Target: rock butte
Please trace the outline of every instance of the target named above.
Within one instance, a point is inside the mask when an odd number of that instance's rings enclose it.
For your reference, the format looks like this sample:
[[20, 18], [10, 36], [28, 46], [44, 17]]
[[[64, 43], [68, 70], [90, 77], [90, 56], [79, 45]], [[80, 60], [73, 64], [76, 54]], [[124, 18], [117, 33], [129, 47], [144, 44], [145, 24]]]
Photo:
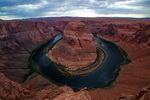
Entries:
[[64, 65], [65, 66], [72, 70], [77, 70], [77, 69], [85, 67], [91, 64], [96, 60], [97, 56], [97, 51], [96, 40], [95, 42], [92, 34], [88, 28], [84, 23], [78, 21], [74, 21], [74, 22], [67, 23], [69, 24], [65, 27], [64, 31], [64, 35], [63, 39], [58, 42], [48, 53], [49, 58], [54, 62], [58, 64]]

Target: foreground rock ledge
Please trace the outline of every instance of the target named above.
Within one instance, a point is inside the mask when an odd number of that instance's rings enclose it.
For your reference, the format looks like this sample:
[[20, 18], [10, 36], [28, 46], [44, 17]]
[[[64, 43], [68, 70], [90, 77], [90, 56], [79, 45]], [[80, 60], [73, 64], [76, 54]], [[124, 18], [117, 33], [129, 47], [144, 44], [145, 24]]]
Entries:
[[71, 22], [65, 27], [64, 31], [64, 35], [63, 39], [58, 42], [48, 53], [49, 58], [55, 63], [58, 64], [65, 66], [65, 71], [74, 71], [86, 67], [94, 62], [96, 62], [95, 61], [97, 57], [97, 51], [96, 40], [95, 42], [93, 36], [88, 28], [84, 23], [77, 21], [73, 21], [75, 22]]

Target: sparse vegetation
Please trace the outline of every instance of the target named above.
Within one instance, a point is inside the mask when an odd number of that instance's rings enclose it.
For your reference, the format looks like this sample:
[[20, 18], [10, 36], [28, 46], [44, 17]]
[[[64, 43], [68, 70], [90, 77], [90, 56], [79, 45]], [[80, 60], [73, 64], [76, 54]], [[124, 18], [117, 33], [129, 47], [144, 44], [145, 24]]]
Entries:
[[76, 69], [76, 70], [69, 69], [69, 68], [60, 64], [56, 64], [56, 68], [66, 76], [66, 75], [69, 76], [77, 76], [86, 74], [91, 72], [92, 71], [96, 70], [98, 67], [99, 69], [99, 67], [102, 63], [105, 58], [105, 54], [99, 47], [97, 50], [97, 57], [95, 61], [93, 63], [86, 67]]
[[[124, 64], [128, 64], [132, 61], [128, 58], [128, 54], [124, 51], [126, 50], [124, 50], [120, 47], [119, 47], [114, 43], [118, 48], [121, 52], [123, 55], [125, 59], [125, 61], [117, 66], [116, 70], [114, 72], [113, 77], [111, 81], [109, 81], [109, 83], [104, 86], [98, 86], [90, 88], [88, 88], [88, 91], [91, 91], [97, 88], [99, 88], [108, 89], [113, 87], [113, 83], [114, 83], [116, 79], [119, 74], [119, 73], [121, 70], [121, 66], [126, 65]], [[112, 43], [114, 42], [112, 42], [105, 40], [106, 41]], [[104, 39], [103, 38], [103, 40], [104, 40]]]
[[35, 72], [38, 72], [39, 74], [39, 68], [33, 59], [34, 59], [34, 57], [38, 52], [39, 54], [39, 52], [42, 48], [43, 50], [45, 46], [49, 44], [52, 40], [53, 38], [44, 42], [39, 46], [36, 48], [31, 52], [29, 57], [28, 60], [27, 68], [29, 69], [28, 73], [24, 76], [24, 81], [32, 74]]
[[[52, 81], [52, 82], [61, 86], [61, 84], [56, 83], [52, 80], [39, 71], [39, 67], [37, 65], [34, 61], [33, 59], [35, 55], [36, 54], [40, 51], [39, 50], [43, 49], [50, 41], [47, 41], [43, 43], [31, 52], [31, 54], [28, 60], [28, 68], [30, 69], [28, 73], [24, 78], [24, 79], [28, 79], [26, 78], [35, 72], [37, 72], [46, 78]], [[113, 75], [113, 78], [107, 85], [103, 86], [98, 86], [86, 89], [90, 91], [94, 89], [99, 88], [107, 89], [113, 87], [113, 83], [114, 83], [117, 76], [118, 76], [121, 69], [120, 66], [122, 66], [122, 65], [130, 63], [131, 61], [132, 60], [128, 59], [128, 55], [123, 49], [119, 47], [120, 50], [124, 56], [126, 60], [121, 64], [117, 66], [117, 67]], [[98, 49], [97, 55], [98, 53], [96, 61], [92, 64], [84, 68], [78, 69], [71, 72], [75, 73], [79, 73], [77, 74], [81, 75], [80, 73], [85, 71], [87, 70], [91, 70], [88, 68], [91, 68], [91, 65], [93, 67], [97, 65], [97, 63], [101, 63], [99, 62], [101, 58], [100, 56], [102, 52], [104, 55], [105, 56], [104, 52], [100, 49]], [[62, 72], [63, 70], [64, 75], [73, 76], [65, 69], [68, 68], [64, 66], [59, 64], [56, 64], [56, 68], [58, 69], [59, 68]], [[46, 51], [49, 50], [51, 50], [54, 46], [59, 40], [58, 41], [49, 46]], [[73, 88], [74, 91], [78, 91], [81, 89], [79, 88]]]

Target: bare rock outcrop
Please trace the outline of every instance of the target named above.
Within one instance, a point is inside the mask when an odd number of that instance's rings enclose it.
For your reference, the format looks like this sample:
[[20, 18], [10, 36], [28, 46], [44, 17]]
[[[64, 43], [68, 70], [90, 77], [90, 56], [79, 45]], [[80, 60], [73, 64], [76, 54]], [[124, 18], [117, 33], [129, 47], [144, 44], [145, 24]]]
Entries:
[[[78, 92], [75, 92], [70, 88], [66, 86], [61, 87], [53, 89], [52, 90], [51, 86], [47, 86], [44, 88], [40, 90], [36, 91], [35, 91], [28, 87], [29, 88], [23, 87], [22, 86], [22, 85], [16, 82], [12, 81], [7, 78], [6, 77], [4, 74], [0, 73], [0, 99], [3, 100], [91, 100], [91, 98], [89, 94], [90, 93], [85, 90], [82, 90]], [[40, 79], [45, 78], [41, 76], [40, 76], [41, 78]], [[40, 84], [39, 82], [38, 84]], [[43, 85], [42, 83], [41, 85]], [[36, 86], [36, 83], [35, 84]]]
[[19, 82], [22, 82], [23, 80], [24, 75], [27, 74], [27, 68], [28, 58], [33, 49], [35, 48], [43, 42], [46, 41], [56, 35], [64, 28], [65, 22], [60, 22], [54, 21], [56, 22], [50, 21], [52, 22], [38, 21], [1, 21], [0, 24], [0, 45], [0, 72], [4, 73], [9, 79]]
[[0, 91], [0, 99], [5, 100], [18, 100], [16, 99], [21, 100], [23, 100], [23, 98], [32, 98], [32, 94], [33, 95], [30, 90], [28, 90], [22, 87], [21, 84], [17, 83], [18, 82], [11, 81], [7, 78], [6, 78], [4, 74], [0, 73], [0, 88], [1, 86]]
[[[32, 77], [22, 85], [28, 87], [22, 87], [20, 83], [14, 82], [15, 81], [21, 82], [23, 81], [23, 77], [27, 72], [27, 64], [30, 53], [33, 49], [41, 43], [54, 36], [59, 32], [63, 32], [65, 25], [69, 22], [63, 20], [61, 21], [4, 21], [0, 21], [0, 72], [4, 74], [0, 74], [0, 99], [5, 100], [18, 100], [16, 99], [23, 100], [21, 99], [30, 100], [34, 100], [36, 97], [36, 100], [47, 99], [53, 100], [55, 98], [66, 98], [70, 97], [79, 100], [78, 97], [80, 95], [88, 94], [88, 92], [84, 90], [84, 92], [80, 91], [76, 93], [69, 94], [67, 91], [65, 95], [64, 89], [51, 87], [51, 83], [48, 82], [40, 76]], [[101, 89], [97, 89], [89, 92], [92, 100], [133, 100], [149, 100], [150, 94], [149, 87], [143, 90], [142, 88], [150, 82], [149, 75], [150, 77], [150, 72], [149, 68], [150, 64], [149, 60], [150, 58], [150, 54], [149, 50], [150, 40], [149, 34], [150, 30], [150, 20], [142, 20], [138, 19], [134, 20], [129, 19], [109, 18], [99, 18], [95, 19], [84, 19], [82, 22], [86, 24], [91, 32], [96, 33], [103, 38], [113, 41], [124, 49], [128, 53], [129, 57], [132, 61], [131, 63], [122, 67], [121, 72], [117, 78], [116, 82], [114, 83], [114, 87], [106, 90]], [[66, 90], [71, 91], [71, 89], [65, 88]], [[67, 42], [64, 39], [63, 42]], [[11, 81], [8, 79], [15, 80]], [[5, 78], [4, 73], [6, 76]], [[31, 90], [34, 89], [34, 91]]]
[[58, 64], [60, 64], [69, 68], [73, 70], [74, 70], [85, 67], [91, 64], [96, 60], [97, 56], [97, 49], [96, 42], [94, 40], [92, 35], [90, 31], [87, 26], [83, 23], [76, 21], [72, 22], [71, 22], [65, 27], [64, 31], [64, 35], [63, 39], [58, 42], [52, 49], [53, 50], [50, 50], [48, 54], [50, 59], [54, 62]]

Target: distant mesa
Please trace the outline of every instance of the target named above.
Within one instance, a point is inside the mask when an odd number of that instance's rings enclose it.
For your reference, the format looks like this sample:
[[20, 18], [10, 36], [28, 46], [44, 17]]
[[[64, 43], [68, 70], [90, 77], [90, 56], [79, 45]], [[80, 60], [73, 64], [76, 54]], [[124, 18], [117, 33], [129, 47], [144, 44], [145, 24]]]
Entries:
[[49, 58], [55, 63], [62, 66], [59, 68], [60, 70], [63, 69], [63, 71], [69, 72], [70, 71], [74, 71], [74, 72], [85, 67], [86, 67], [91, 64], [96, 60], [97, 56], [97, 44], [93, 37], [93, 36], [89, 29], [84, 23], [77, 21], [75, 21], [68, 23], [64, 30], [64, 35], [63, 39], [57, 42], [57, 43], [48, 53]]

